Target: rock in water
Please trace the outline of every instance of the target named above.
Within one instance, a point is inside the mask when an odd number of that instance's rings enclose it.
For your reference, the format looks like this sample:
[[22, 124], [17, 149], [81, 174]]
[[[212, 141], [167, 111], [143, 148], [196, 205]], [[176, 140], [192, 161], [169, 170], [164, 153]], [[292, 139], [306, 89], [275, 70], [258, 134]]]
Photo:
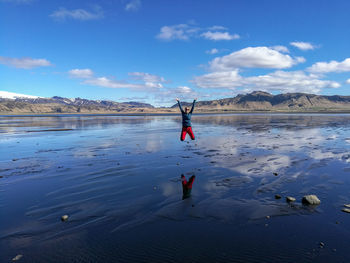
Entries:
[[289, 196], [287, 196], [286, 199], [287, 202], [295, 202], [296, 200], [296, 198]]
[[349, 208], [346, 208], [342, 209], [343, 212], [350, 213], [350, 209]]
[[344, 207], [350, 208], [350, 204], [344, 204]]
[[16, 256], [12, 259], [12, 261], [16, 261], [21, 259], [21, 258], [24, 256], [20, 254]]
[[67, 221], [69, 216], [68, 215], [64, 215], [61, 217], [61, 221]]
[[275, 195], [275, 199], [281, 199], [281, 196], [277, 194]]
[[305, 195], [302, 199], [302, 203], [310, 205], [319, 205], [321, 202], [317, 196], [315, 195]]

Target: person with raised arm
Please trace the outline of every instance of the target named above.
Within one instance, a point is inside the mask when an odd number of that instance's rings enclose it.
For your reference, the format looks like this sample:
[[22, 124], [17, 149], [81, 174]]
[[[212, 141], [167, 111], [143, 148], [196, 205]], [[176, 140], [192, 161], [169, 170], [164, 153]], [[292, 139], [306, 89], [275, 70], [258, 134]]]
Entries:
[[191, 118], [197, 98], [193, 100], [191, 111], [186, 105], [185, 109], [183, 109], [180, 101], [177, 97], [176, 100], [180, 109], [182, 116], [182, 129], [180, 139], [182, 141], [184, 141], [187, 133], [188, 133], [191, 139], [195, 141], [195, 137], [192, 130]]

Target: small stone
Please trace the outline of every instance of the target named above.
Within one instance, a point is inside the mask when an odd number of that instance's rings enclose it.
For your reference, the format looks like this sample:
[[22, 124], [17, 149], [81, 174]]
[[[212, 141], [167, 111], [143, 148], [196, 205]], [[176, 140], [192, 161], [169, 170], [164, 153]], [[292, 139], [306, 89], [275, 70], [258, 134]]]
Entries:
[[61, 221], [63, 221], [63, 222], [68, 220], [69, 216], [68, 215], [64, 215], [61, 217]]
[[12, 161], [17, 161], [19, 159], [12, 159]]
[[266, 216], [266, 219], [270, 219], [270, 216]]
[[273, 174], [274, 176], [278, 176], [278, 173], [274, 172]]
[[16, 261], [21, 259], [23, 256], [24, 255], [19, 254], [15, 256], [12, 260], [12, 261]]
[[281, 196], [278, 194], [276, 194], [275, 197], [275, 199], [281, 199]]
[[305, 195], [302, 199], [302, 203], [310, 205], [319, 205], [321, 202], [317, 196], [315, 195]]
[[350, 208], [350, 204], [344, 204], [344, 207]]
[[296, 198], [289, 196], [287, 196], [286, 199], [287, 202], [295, 202], [296, 200]]
[[320, 248], [322, 248], [326, 245], [322, 242], [319, 243]]
[[342, 211], [348, 213], [350, 213], [350, 209], [348, 208], [343, 208]]

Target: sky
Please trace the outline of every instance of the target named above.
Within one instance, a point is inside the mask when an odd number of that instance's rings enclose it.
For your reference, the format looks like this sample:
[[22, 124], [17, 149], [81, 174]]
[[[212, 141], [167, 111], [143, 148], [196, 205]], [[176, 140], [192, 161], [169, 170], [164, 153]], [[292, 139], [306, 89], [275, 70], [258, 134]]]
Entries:
[[102, 0], [98, 1], [80, 0], [0, 0], [0, 91], [5, 91], [44, 97], [60, 96], [71, 98], [77, 97], [97, 100], [136, 101], [150, 103], [156, 106], [168, 106], [174, 104], [176, 98], [189, 101], [195, 98], [206, 100], [225, 98], [260, 90], [275, 94], [293, 92], [301, 92], [326, 95], [349, 95], [350, 83], [350, 1], [346, 0], [200, 0]]

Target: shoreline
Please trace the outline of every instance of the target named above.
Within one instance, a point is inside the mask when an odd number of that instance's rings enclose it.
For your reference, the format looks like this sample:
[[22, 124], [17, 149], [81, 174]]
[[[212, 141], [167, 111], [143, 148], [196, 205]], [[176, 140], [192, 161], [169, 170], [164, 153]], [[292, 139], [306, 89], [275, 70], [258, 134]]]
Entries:
[[[0, 113], [0, 117], [63, 117], [86, 116], [175, 116], [179, 115], [179, 112], [151, 112], [147, 113], [143, 112], [132, 112], [122, 113], [117, 113], [19, 113], [21, 114], [15, 113], [3, 113], [5, 114]], [[294, 115], [303, 114], [301, 115], [308, 114], [350, 114], [350, 110], [348, 111], [221, 111], [215, 112], [211, 111], [207, 112], [208, 111], [198, 112], [194, 113], [194, 117], [196, 115], [242, 115], [246, 114], [269, 115], [287, 114]]]

